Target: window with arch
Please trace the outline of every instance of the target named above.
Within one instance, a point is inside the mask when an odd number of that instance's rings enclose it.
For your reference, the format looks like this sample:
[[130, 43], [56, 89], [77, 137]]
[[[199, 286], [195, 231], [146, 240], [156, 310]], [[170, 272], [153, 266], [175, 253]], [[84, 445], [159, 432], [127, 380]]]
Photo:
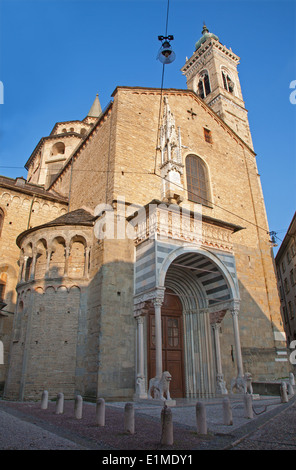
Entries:
[[209, 77], [207, 72], [203, 72], [200, 77], [198, 84], [198, 95], [202, 98], [204, 98], [211, 92], [210, 83]]
[[54, 156], [59, 155], [63, 155], [65, 152], [65, 144], [62, 142], [56, 142], [52, 147], [51, 155]]
[[7, 273], [4, 272], [0, 274], [0, 303], [1, 301], [3, 302], [5, 297], [5, 293], [7, 281]]
[[225, 89], [231, 93], [234, 93], [234, 83], [229, 75], [226, 70], [222, 70], [222, 76], [224, 89]]
[[206, 205], [210, 205], [210, 197], [209, 184], [208, 173], [206, 165], [201, 158], [195, 155], [188, 155], [186, 158], [186, 172], [187, 182], [188, 200], [197, 203]]

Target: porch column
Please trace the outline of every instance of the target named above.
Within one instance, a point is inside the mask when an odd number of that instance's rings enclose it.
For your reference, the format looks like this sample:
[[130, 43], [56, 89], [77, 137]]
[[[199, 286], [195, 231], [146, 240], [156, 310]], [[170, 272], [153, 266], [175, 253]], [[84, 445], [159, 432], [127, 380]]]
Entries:
[[218, 393], [226, 394], [228, 393], [225, 385], [223, 373], [222, 368], [221, 355], [220, 346], [220, 342], [219, 333], [220, 323], [215, 323], [211, 325], [213, 329], [214, 335], [215, 350], [216, 360], [217, 373], [216, 378], [216, 389]]
[[143, 331], [144, 317], [142, 316], [138, 316], [137, 319], [138, 340], [138, 375], [142, 377], [144, 377], [144, 336]]
[[161, 313], [161, 307], [163, 302], [163, 298], [155, 298], [153, 301], [154, 305], [155, 315], [155, 337], [156, 359], [156, 377], [161, 379], [162, 371], [162, 336]]
[[136, 387], [136, 394], [138, 398], [147, 398], [146, 386], [145, 385], [144, 362], [144, 327], [143, 329], [144, 321], [144, 317], [140, 315], [136, 317], [137, 325], [137, 338], [138, 352], [137, 350], [138, 356], [137, 372]]
[[144, 347], [145, 349], [144, 340], [144, 319], [147, 312], [147, 307], [145, 302], [141, 302], [134, 305], [134, 316], [137, 322], [137, 348], [136, 371], [136, 387], [135, 394], [136, 398], [147, 398], [146, 386], [145, 367], [144, 360], [145, 362], [145, 356]]
[[236, 306], [235, 307], [231, 309], [231, 313], [233, 321], [234, 338], [235, 342], [236, 359], [237, 363], [237, 370], [238, 374], [237, 377], [239, 378], [243, 377], [243, 364], [242, 360], [241, 347], [239, 329], [238, 320], [239, 308], [240, 307]]

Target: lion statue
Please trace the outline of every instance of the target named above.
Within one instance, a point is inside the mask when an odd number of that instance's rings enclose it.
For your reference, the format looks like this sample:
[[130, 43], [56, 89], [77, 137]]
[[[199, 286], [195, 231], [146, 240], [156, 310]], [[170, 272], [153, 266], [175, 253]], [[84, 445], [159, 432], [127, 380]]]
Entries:
[[238, 377], [233, 379], [231, 383], [231, 390], [232, 392], [234, 388], [236, 388], [238, 392], [245, 393], [253, 394], [252, 381], [252, 375], [248, 372], [246, 372], [243, 377]]
[[[170, 382], [172, 378], [171, 374], [167, 371], [165, 371], [164, 373], [163, 371], [161, 378], [155, 377], [149, 380], [149, 384], [148, 397], [149, 398], [159, 399], [164, 401], [167, 400], [171, 400], [169, 389]], [[153, 396], [152, 398], [152, 394], [153, 392]], [[166, 398], [164, 396], [165, 394]]]

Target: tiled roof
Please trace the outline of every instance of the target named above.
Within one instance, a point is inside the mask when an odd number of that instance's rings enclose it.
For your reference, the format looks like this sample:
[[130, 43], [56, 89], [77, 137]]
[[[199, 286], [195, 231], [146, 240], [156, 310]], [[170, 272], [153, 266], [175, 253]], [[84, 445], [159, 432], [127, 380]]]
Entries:
[[45, 224], [46, 226], [65, 225], [88, 225], [92, 226], [94, 222], [94, 218], [95, 219], [93, 215], [87, 211], [83, 209], [77, 209], [61, 216]]
[[0, 176], [0, 186], [9, 189], [20, 192], [26, 194], [37, 195], [44, 198], [53, 200], [61, 202], [68, 202], [68, 198], [64, 197], [52, 190], [47, 190], [42, 186], [30, 183], [27, 182], [25, 178], [21, 177], [14, 179], [4, 176]]
[[93, 226], [94, 224], [95, 218], [92, 214], [87, 211], [83, 209], [77, 209], [77, 210], [70, 212], [59, 217], [45, 224], [33, 227], [21, 233], [17, 238], [16, 242], [19, 247], [24, 236], [37, 230], [55, 226], [77, 225], [88, 226]]

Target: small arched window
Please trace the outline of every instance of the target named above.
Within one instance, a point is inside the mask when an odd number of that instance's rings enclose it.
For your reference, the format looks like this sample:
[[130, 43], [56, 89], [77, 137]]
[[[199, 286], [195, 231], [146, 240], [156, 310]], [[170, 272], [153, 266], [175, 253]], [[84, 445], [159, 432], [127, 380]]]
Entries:
[[208, 174], [207, 168], [205, 164], [202, 159], [195, 155], [188, 155], [186, 158], [186, 168], [187, 184], [188, 200], [197, 203], [206, 205], [210, 205], [210, 196]]
[[222, 74], [223, 84], [224, 88], [231, 93], [234, 93], [234, 83], [227, 72], [224, 70], [222, 70]]
[[209, 77], [207, 72], [203, 72], [201, 76], [200, 77], [198, 84], [198, 94], [201, 98], [205, 98], [211, 91]]
[[53, 156], [63, 154], [65, 153], [65, 144], [62, 142], [58, 142], [54, 144], [52, 148], [52, 154]]

